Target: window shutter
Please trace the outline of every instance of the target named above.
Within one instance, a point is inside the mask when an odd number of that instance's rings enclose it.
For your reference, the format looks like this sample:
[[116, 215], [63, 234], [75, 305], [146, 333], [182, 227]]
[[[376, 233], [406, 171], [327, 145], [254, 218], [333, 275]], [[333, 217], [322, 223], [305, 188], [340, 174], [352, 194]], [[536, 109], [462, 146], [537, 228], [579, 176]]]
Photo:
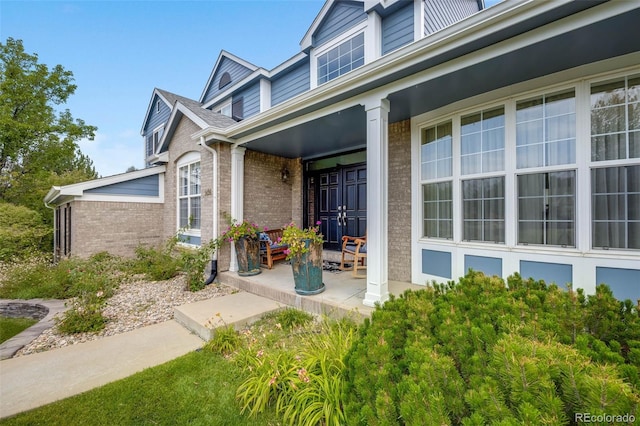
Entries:
[[237, 121], [241, 121], [243, 118], [243, 98], [239, 98], [241, 99], [234, 100], [232, 104], [232, 118]]

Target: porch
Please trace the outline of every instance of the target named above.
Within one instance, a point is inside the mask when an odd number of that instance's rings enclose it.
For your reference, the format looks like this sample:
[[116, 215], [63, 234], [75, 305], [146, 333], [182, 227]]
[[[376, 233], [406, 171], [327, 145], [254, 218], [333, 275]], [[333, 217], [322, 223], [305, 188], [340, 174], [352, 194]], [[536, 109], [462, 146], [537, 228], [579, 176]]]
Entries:
[[[277, 262], [271, 270], [263, 268], [262, 273], [254, 276], [242, 277], [235, 272], [223, 272], [219, 274], [218, 278], [221, 283], [254, 294], [270, 299], [282, 304], [300, 309], [304, 311], [316, 314], [325, 314], [332, 317], [354, 316], [353, 319], [359, 321], [365, 317], [369, 317], [375, 308], [366, 306], [363, 302], [367, 289], [367, 280], [353, 277], [350, 271], [341, 271], [323, 270], [323, 281], [325, 285], [325, 291], [317, 295], [307, 296], [300, 295], [295, 292], [292, 272], [290, 264], [286, 262]], [[389, 293], [397, 296], [409, 289], [414, 290], [424, 289], [426, 287], [404, 282], [389, 281]], [[335, 260], [339, 259], [339, 252], [325, 251], [324, 258], [336, 265]]]

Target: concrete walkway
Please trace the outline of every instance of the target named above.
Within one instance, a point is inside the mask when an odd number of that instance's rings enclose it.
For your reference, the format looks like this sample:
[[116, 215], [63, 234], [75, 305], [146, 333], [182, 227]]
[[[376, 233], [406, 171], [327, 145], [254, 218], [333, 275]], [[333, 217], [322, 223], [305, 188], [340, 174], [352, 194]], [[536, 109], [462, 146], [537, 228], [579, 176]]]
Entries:
[[192, 332], [174, 320], [138, 329], [118, 335], [49, 351], [0, 361], [0, 419], [84, 392], [131, 375], [144, 369], [162, 364], [199, 348], [203, 345], [203, 339], [198, 335], [204, 335], [208, 327], [216, 327], [226, 324], [238, 326], [259, 318], [266, 313], [282, 306], [272, 300], [244, 292], [234, 294], [176, 308], [176, 318], [180, 314], [183, 321], [197, 328]]

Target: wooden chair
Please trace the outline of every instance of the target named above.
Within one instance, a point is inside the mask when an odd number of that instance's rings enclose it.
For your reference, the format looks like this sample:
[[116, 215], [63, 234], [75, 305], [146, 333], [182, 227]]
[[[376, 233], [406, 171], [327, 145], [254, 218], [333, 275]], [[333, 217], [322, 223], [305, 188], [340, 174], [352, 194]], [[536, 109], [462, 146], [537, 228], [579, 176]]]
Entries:
[[[357, 278], [366, 278], [366, 266], [365, 264], [367, 256], [366, 243], [366, 236], [362, 237], [342, 236], [342, 248], [340, 270], [352, 270], [352, 275]], [[365, 270], [365, 275], [359, 274], [357, 270]], [[346, 263], [354, 265], [350, 267], [345, 266]]]
[[278, 241], [282, 238], [283, 230], [281, 229], [272, 229], [260, 233], [260, 246], [261, 264], [266, 265], [268, 269], [272, 269], [274, 261], [286, 259], [287, 254], [285, 252], [288, 248], [288, 246]]

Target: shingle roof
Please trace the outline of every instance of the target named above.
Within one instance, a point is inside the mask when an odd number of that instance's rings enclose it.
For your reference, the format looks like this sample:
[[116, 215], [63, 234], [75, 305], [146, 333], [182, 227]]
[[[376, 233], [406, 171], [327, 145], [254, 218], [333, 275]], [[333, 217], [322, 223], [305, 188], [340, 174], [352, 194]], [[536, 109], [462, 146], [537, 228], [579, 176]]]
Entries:
[[156, 89], [167, 101], [171, 103], [171, 107], [173, 108], [176, 102], [180, 102], [183, 106], [187, 108], [210, 126], [222, 129], [226, 128], [237, 123], [236, 121], [229, 117], [219, 113], [203, 108], [203, 104], [199, 102], [173, 93], [160, 89]]

